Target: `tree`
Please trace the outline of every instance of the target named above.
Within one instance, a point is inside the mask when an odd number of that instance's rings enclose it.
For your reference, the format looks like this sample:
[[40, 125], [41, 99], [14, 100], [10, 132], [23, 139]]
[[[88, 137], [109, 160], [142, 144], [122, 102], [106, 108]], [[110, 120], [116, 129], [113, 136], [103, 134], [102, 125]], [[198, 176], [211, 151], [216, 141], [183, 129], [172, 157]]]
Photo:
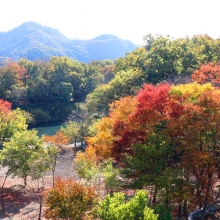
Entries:
[[134, 95], [144, 82], [144, 75], [139, 72], [136, 70], [129, 70], [125, 71], [121, 70], [116, 75], [107, 85], [105, 84], [98, 87], [91, 93], [87, 96], [87, 105], [90, 111], [94, 112], [107, 113], [109, 109], [109, 105], [116, 100], [129, 95]]
[[192, 75], [193, 82], [194, 81], [195, 81], [199, 83], [207, 83], [209, 82], [215, 85], [219, 85], [220, 83], [220, 65], [210, 62], [211, 63], [204, 64], [200, 66], [200, 69], [195, 71]]
[[206, 64], [210, 62], [214, 62], [215, 63], [219, 61], [220, 59], [219, 50], [220, 52], [219, 46], [220, 40], [219, 38], [215, 39], [207, 35], [194, 35], [191, 40], [194, 46], [194, 50], [195, 50], [199, 65], [200, 64]]
[[72, 134], [73, 135], [74, 135], [78, 142], [79, 140], [82, 148], [83, 142], [88, 134], [88, 128], [91, 123], [92, 123], [93, 117], [87, 109], [87, 106], [83, 103], [78, 103], [77, 105], [77, 109], [74, 111], [67, 117], [66, 128], [62, 128], [63, 132], [67, 134], [70, 139], [75, 137], [71, 137], [71, 136], [69, 132], [73, 127]]
[[[80, 178], [84, 178], [86, 180], [86, 184], [99, 187], [101, 189], [104, 182], [106, 193], [112, 196], [114, 192], [118, 190], [120, 186], [120, 182], [122, 182], [118, 179], [119, 175], [119, 171], [117, 168], [113, 167], [113, 163], [111, 160], [107, 160], [102, 163], [100, 162], [94, 153], [94, 151], [90, 152], [91, 148], [87, 149], [86, 148], [86, 153], [81, 152], [77, 152], [76, 157], [74, 161], [74, 167], [78, 174]], [[103, 188], [100, 192], [103, 193]]]
[[102, 170], [101, 171], [102, 175], [104, 178], [105, 185], [107, 193], [108, 194], [111, 196], [113, 196], [113, 193], [117, 190], [119, 189], [120, 183], [119, 179], [118, 178], [119, 174], [119, 170], [117, 168], [113, 167], [112, 161], [110, 159], [109, 161], [105, 161], [101, 166], [102, 166]]
[[10, 121], [9, 119], [11, 115], [11, 103], [8, 102], [3, 100], [0, 100], [0, 118], [1, 122], [0, 127], [0, 138], [2, 139], [1, 142], [7, 137], [8, 137], [8, 122]]
[[55, 178], [55, 171], [57, 163], [57, 158], [59, 154], [60, 150], [57, 145], [51, 144], [52, 143], [47, 143], [48, 160], [48, 161], [51, 167], [52, 175], [52, 186], [54, 186]]
[[145, 37], [146, 41], [146, 46], [147, 52], [141, 55], [139, 59], [139, 64], [142, 69], [146, 72], [147, 78], [147, 82], [156, 84], [164, 80], [171, 79], [174, 83], [177, 76], [185, 76], [191, 74], [193, 70], [198, 66], [198, 61], [196, 57], [196, 53], [194, 49], [194, 46], [189, 38], [178, 39], [174, 40], [169, 37], [164, 37], [159, 35], [157, 36], [148, 35]]
[[54, 175], [57, 162], [57, 158], [59, 153], [62, 149], [62, 146], [68, 144], [70, 140], [70, 137], [65, 136], [63, 132], [59, 130], [58, 130], [56, 134], [51, 136], [43, 136], [43, 140], [47, 143], [47, 149], [49, 162], [52, 168], [53, 184], [54, 187], [55, 176]]
[[49, 219], [51, 218], [54, 219], [58, 218], [67, 219], [81, 220], [85, 214], [85, 212], [91, 210], [96, 201], [96, 194], [93, 188], [89, 187], [85, 187], [75, 182], [71, 179], [64, 180], [59, 177], [55, 180], [55, 184], [53, 188], [47, 190], [45, 194], [44, 199], [46, 207], [45, 213], [45, 217]]
[[44, 141], [56, 145], [61, 148], [62, 148], [62, 145], [65, 145], [69, 143], [70, 138], [66, 136], [65, 135], [64, 133], [59, 130], [58, 130], [55, 135], [50, 136], [48, 135], [47, 137], [47, 135], [43, 137]]
[[4, 167], [8, 167], [8, 173], [14, 176], [20, 177], [24, 179], [24, 184], [26, 187], [27, 181], [27, 177], [30, 176], [34, 178], [39, 178], [44, 170], [48, 169], [47, 157], [47, 153], [42, 140], [37, 136], [37, 130], [26, 131], [18, 132], [14, 134], [14, 136], [9, 140], [11, 141], [3, 143], [4, 147], [0, 153], [0, 159], [1, 163]]
[[[187, 217], [187, 202], [189, 202], [194, 209], [199, 202], [204, 214], [208, 204], [214, 201], [217, 193], [212, 186], [216, 183], [216, 177], [219, 171], [219, 135], [220, 91], [209, 84], [200, 85], [196, 83], [191, 84], [171, 86], [167, 84], [153, 85], [145, 85], [134, 98], [129, 97], [123, 98], [115, 102], [111, 106], [109, 116], [104, 118], [99, 122], [95, 136], [88, 138], [88, 147], [85, 154], [86, 158], [92, 151], [98, 161], [109, 158], [115, 159], [120, 167], [122, 177], [127, 181], [128, 186], [138, 188], [145, 186], [153, 186], [153, 202], [155, 203], [158, 196], [166, 205], [175, 200], [179, 205], [179, 218], [182, 214], [182, 210], [184, 210], [184, 216]], [[192, 179], [197, 182], [194, 184]]]
[[86, 178], [88, 171], [93, 169], [94, 171], [94, 167], [97, 171], [97, 163], [98, 159], [96, 155], [95, 150], [92, 148], [87, 148], [85, 149], [85, 153], [83, 152], [77, 152], [76, 157], [74, 160], [74, 168], [77, 172], [80, 178]]
[[97, 87], [92, 93], [88, 94], [86, 104], [90, 112], [98, 112], [99, 115], [103, 113], [104, 111], [105, 115], [107, 113], [109, 108], [108, 106], [114, 99], [115, 101], [114, 92], [114, 88], [109, 84], [105, 85], [102, 85]]
[[95, 217], [104, 220], [131, 220], [135, 219], [150, 220], [156, 220], [158, 219], [158, 215], [153, 213], [155, 212], [154, 211], [146, 205], [148, 200], [147, 197], [147, 192], [143, 190], [141, 190], [136, 192], [136, 193], [131, 199], [126, 201], [126, 197], [122, 192], [118, 193], [114, 193], [114, 197], [110, 197], [108, 194], [105, 199], [98, 204], [100, 205], [96, 208], [94, 213]]
[[80, 124], [75, 121], [69, 121], [67, 122], [66, 122], [64, 126], [61, 126], [60, 131], [67, 137], [68, 137], [70, 142], [73, 142], [73, 140], [76, 148], [76, 145], [77, 141], [81, 141], [80, 136], [81, 138], [80, 132], [81, 128]]
[[0, 100], [0, 122], [1, 120], [0, 127], [0, 141], [1, 143], [6, 140], [12, 137], [14, 133], [26, 130], [27, 127], [26, 120], [23, 116], [22, 112], [19, 110], [21, 109], [11, 110], [11, 103], [8, 102], [3, 100]]
[[21, 66], [17, 63], [13, 62], [9, 62], [8, 64], [0, 68], [0, 78], [2, 94], [1, 98], [8, 99], [6, 100], [14, 101], [10, 94], [11, 94], [11, 89], [13, 85], [17, 84], [18, 87], [22, 87], [23, 85], [25, 88], [26, 80], [28, 77], [27, 70], [23, 67]]

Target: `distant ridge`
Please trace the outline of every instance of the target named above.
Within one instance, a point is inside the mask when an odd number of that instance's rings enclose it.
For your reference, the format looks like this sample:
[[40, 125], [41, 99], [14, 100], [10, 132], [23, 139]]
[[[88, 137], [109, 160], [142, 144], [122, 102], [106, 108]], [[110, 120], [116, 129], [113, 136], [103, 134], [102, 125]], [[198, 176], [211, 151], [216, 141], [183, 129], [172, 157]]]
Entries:
[[21, 25], [7, 32], [0, 32], [0, 58], [3, 59], [10, 58], [14, 60], [18, 60], [22, 58], [25, 58], [32, 61], [37, 60], [44, 60], [48, 61], [52, 56], [67, 56], [73, 59], [79, 60], [81, 62], [85, 62], [87, 63], [93, 60], [115, 59], [120, 57], [124, 57], [126, 53], [134, 50], [137, 46], [129, 40], [123, 40], [116, 36], [109, 34], [100, 35], [93, 39], [89, 40], [72, 40], [67, 38], [60, 32], [56, 29], [49, 27], [43, 26], [35, 22], [26, 22]]

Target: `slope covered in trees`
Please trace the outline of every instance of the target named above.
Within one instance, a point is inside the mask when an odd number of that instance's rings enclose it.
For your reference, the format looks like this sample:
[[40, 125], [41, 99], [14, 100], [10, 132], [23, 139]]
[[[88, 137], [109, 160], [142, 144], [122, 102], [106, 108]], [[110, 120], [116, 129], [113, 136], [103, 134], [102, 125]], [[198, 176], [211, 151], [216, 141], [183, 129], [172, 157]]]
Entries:
[[112, 103], [109, 115], [101, 120], [97, 126], [97, 131], [95, 135], [87, 139], [88, 145], [84, 155], [79, 154], [76, 160], [78, 163], [86, 158], [92, 164], [99, 164], [108, 159], [112, 159], [118, 166], [124, 187], [139, 189], [145, 187], [151, 187], [153, 205], [158, 203], [167, 205], [170, 204], [179, 205], [179, 218], [182, 214], [182, 206], [184, 211], [183, 215], [187, 218], [190, 211], [197, 209], [197, 207], [204, 208], [200, 219], [204, 218], [208, 204], [215, 204], [218, 196], [218, 190], [214, 187], [218, 182], [220, 158], [219, 138], [220, 132], [219, 128], [220, 108], [220, 90], [209, 84], [202, 85], [195, 83], [182, 85], [172, 86], [168, 84], [160, 84], [156, 86], [149, 84], [145, 84], [143, 88], [134, 97], [128, 96]]
[[27, 22], [7, 32], [0, 32], [0, 57], [3, 59], [10, 58], [14, 60], [18, 60], [22, 58], [25, 58], [32, 61], [39, 60], [49, 61], [52, 56], [66, 56], [72, 59], [78, 60], [81, 62], [91, 62], [92, 60], [96, 60], [115, 59], [120, 57], [124, 57], [126, 52], [132, 51], [137, 47], [130, 41], [121, 39], [116, 36], [112, 35], [102, 35], [93, 39], [89, 40], [71, 40], [67, 38], [61, 33], [57, 30], [52, 28], [43, 26], [34, 22]]
[[[219, 47], [219, 39], [213, 39], [208, 36], [195, 36], [191, 38], [178, 39], [174, 40], [167, 37], [147, 35], [145, 47], [139, 48], [131, 53], [127, 53], [125, 58], [120, 58], [116, 60], [94, 61], [88, 64], [72, 60], [66, 57], [52, 57], [49, 62], [34, 62], [24, 59], [14, 62], [9, 62], [0, 68], [0, 95], [9, 101], [0, 100], [1, 138], [4, 148], [0, 153], [0, 163], [5, 167], [9, 167], [9, 173], [24, 179], [25, 185], [28, 176], [38, 179], [43, 177], [42, 173], [48, 169], [52, 170], [53, 176], [53, 187], [45, 193], [46, 217], [79, 219], [85, 217], [104, 219], [169, 219], [186, 217], [202, 219], [218, 210], [220, 153], [220, 115], [219, 62], [220, 58]], [[65, 116], [65, 107], [71, 112], [72, 103], [77, 104], [78, 110], [73, 112], [65, 126], [53, 136], [45, 136], [43, 140], [38, 138], [35, 131], [26, 131], [27, 126], [24, 117], [26, 113], [20, 110], [11, 110], [11, 105], [8, 101], [12, 102], [14, 106], [24, 105], [32, 105], [32, 110], [41, 111], [34, 107], [41, 105], [52, 111], [45, 118], [50, 114]], [[87, 140], [87, 146], [85, 151], [77, 152], [74, 162], [74, 167], [81, 179], [80, 184], [96, 186], [97, 194], [90, 188], [83, 187], [71, 180], [55, 179], [54, 174], [58, 155], [62, 149], [62, 145], [70, 142], [82, 141]], [[76, 202], [83, 210], [75, 209]], [[97, 195], [101, 195], [100, 201], [96, 200]], [[123, 191], [123, 193], [113, 193], [118, 191]], [[41, 206], [43, 194], [41, 194]], [[192, 83], [191, 78], [196, 82]]]
[[98, 84], [107, 83], [114, 75], [113, 68], [114, 70], [114, 61], [109, 60], [92, 62], [87, 65], [87, 64], [76, 61], [66, 57], [52, 57], [49, 62], [39, 61], [34, 62], [24, 59], [22, 59], [16, 62], [9, 62], [4, 64], [6, 65], [0, 67], [0, 98], [9, 101], [13, 104], [13, 108], [19, 107], [31, 113], [34, 117], [35, 124], [46, 123], [52, 120], [64, 120], [71, 112], [76, 102], [85, 102], [86, 96], [96, 88]]
[[191, 82], [191, 74], [197, 69], [199, 69], [201, 64], [206, 64], [210, 62], [217, 63], [220, 59], [220, 39], [214, 39], [206, 35], [200, 35], [189, 38], [173, 39], [169, 37], [147, 35], [145, 38], [145, 46], [137, 49], [130, 53], [127, 53], [125, 58], [120, 58], [116, 60], [115, 69], [115, 77], [109, 84], [100, 86], [92, 93], [87, 97], [88, 103], [88, 107], [93, 111], [101, 111], [108, 112], [108, 105], [115, 100], [128, 95], [134, 95], [138, 89], [142, 87], [143, 83], [151, 83], [155, 84], [166, 81], [172, 84]]

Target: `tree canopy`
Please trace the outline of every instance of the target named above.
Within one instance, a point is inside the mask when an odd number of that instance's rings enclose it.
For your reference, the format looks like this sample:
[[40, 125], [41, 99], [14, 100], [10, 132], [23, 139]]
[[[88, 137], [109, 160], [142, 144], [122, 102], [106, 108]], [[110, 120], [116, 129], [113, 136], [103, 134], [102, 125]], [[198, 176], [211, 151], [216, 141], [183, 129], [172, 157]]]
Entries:
[[189, 37], [177, 39], [173, 39], [169, 36], [165, 37], [158, 35], [149, 35], [144, 36], [145, 46], [138, 48], [132, 52], [127, 53], [125, 57], [117, 59], [115, 65], [115, 77], [106, 85], [102, 85], [98, 87], [91, 93], [87, 97], [88, 106], [93, 111], [99, 111], [103, 110], [105, 114], [109, 111], [109, 106], [112, 102], [128, 95], [134, 96], [138, 90], [142, 87], [144, 83], [148, 83], [157, 84], [165, 81], [172, 84], [187, 83], [191, 81], [191, 75], [202, 65], [207, 65], [211, 62], [215, 64], [220, 60], [219, 49], [220, 40], [212, 38], [207, 35], [197, 35], [190, 38]]
[[155, 202], [158, 192], [165, 202], [170, 201], [175, 199], [182, 206], [186, 200], [195, 207], [199, 203], [205, 209], [208, 203], [213, 200], [215, 193], [212, 187], [216, 181], [215, 177], [219, 171], [219, 134], [220, 101], [219, 97], [220, 91], [210, 84], [201, 85], [196, 83], [173, 86], [167, 84], [154, 85], [146, 84], [140, 89], [135, 97], [126, 97], [112, 103], [110, 110], [109, 116], [102, 119], [97, 126], [97, 134], [93, 137], [88, 138], [88, 147], [84, 153], [87, 154], [95, 155], [97, 161], [107, 158], [112, 158], [116, 160], [121, 167], [121, 175], [128, 180], [127, 183], [130, 187], [140, 188], [153, 185], [155, 186], [154, 195]]

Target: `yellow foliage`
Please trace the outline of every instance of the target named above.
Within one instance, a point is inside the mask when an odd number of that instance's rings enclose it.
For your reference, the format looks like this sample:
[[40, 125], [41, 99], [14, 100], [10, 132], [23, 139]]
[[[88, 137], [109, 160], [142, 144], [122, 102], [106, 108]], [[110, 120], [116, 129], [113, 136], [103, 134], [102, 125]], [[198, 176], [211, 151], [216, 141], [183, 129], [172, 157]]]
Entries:
[[[96, 152], [97, 158], [107, 158], [110, 156], [111, 148], [113, 145], [114, 137], [112, 134], [113, 122], [111, 118], [107, 117], [105, 117], [98, 123], [97, 128], [98, 131], [96, 136], [88, 138], [87, 140], [89, 149], [91, 148], [92, 149]], [[93, 151], [91, 149], [91, 152], [89, 151], [86, 153], [90, 153]]]
[[183, 97], [183, 96], [189, 101], [195, 102], [199, 98], [202, 93], [207, 91], [211, 91], [215, 90], [211, 83], [207, 83], [202, 85], [194, 82], [195, 83], [183, 84], [175, 86], [172, 86], [170, 91], [170, 95], [174, 95], [177, 98]]

